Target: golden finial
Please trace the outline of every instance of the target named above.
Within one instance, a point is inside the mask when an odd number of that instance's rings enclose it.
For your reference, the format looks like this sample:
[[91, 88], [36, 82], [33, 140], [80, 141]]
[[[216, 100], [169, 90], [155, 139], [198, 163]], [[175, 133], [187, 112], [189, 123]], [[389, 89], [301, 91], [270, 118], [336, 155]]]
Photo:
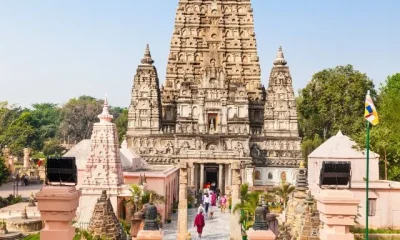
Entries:
[[302, 169], [306, 168], [305, 167], [305, 163], [303, 159], [300, 163], [300, 164], [299, 168]]

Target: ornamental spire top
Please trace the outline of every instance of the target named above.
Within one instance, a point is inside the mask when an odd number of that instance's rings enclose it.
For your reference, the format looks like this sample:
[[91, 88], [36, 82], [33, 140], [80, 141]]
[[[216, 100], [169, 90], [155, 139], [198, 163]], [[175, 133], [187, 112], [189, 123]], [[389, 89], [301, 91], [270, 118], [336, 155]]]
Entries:
[[149, 48], [149, 44], [147, 44], [146, 47], [144, 56], [141, 61], [142, 64], [152, 65], [154, 62], [154, 61], [151, 57], [150, 49]]
[[273, 63], [276, 66], [284, 66], [288, 63], [287, 62], [284, 58], [284, 55], [282, 50], [282, 46], [279, 46], [279, 47], [278, 51], [277, 56]]
[[101, 123], [107, 122], [111, 122], [111, 121], [113, 118], [114, 117], [110, 114], [109, 109], [108, 103], [107, 96], [106, 96], [104, 101], [102, 113], [98, 115], [98, 119], [99, 118]]

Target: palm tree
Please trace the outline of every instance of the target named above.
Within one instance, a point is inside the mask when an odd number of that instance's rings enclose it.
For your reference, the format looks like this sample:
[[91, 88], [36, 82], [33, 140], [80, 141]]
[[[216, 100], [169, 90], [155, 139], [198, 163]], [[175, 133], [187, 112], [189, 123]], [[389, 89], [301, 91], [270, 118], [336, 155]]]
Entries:
[[236, 213], [239, 209], [240, 211], [240, 221], [242, 233], [245, 234], [248, 229], [254, 224], [254, 220], [255, 210], [258, 205], [258, 202], [260, 193], [258, 192], [248, 192], [248, 184], [242, 184], [240, 190], [241, 202], [235, 205], [233, 209], [233, 213]]
[[286, 205], [290, 195], [295, 189], [296, 188], [289, 183], [282, 183], [280, 186], [275, 189], [275, 194], [280, 197], [283, 201], [284, 205], [284, 209], [286, 209]]
[[165, 203], [165, 198], [154, 191], [152, 190], [145, 190], [142, 192], [139, 186], [135, 184], [131, 184], [130, 187], [131, 194], [132, 194], [128, 201], [129, 202], [134, 204], [137, 208], [137, 210], [142, 209], [144, 204], [150, 203], [150, 197], [152, 203], [155, 204]]

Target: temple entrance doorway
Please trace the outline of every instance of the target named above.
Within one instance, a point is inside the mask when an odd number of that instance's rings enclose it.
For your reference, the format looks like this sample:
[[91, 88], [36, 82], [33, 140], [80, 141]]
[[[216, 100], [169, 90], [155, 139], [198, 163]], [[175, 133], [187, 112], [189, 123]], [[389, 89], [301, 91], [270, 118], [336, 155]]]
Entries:
[[214, 188], [211, 186], [214, 182], [215, 184], [215, 188], [218, 188], [218, 166], [216, 165], [205, 165], [204, 169], [205, 175], [205, 185], [210, 185], [210, 189]]

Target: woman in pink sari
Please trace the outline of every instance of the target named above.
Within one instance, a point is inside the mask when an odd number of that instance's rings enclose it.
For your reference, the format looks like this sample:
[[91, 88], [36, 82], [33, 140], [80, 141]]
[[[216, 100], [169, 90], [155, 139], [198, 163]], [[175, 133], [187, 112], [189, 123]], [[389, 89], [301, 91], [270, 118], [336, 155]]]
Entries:
[[205, 225], [205, 221], [204, 219], [203, 212], [201, 209], [197, 215], [196, 215], [194, 223], [194, 226], [197, 227], [197, 230], [199, 238], [201, 238], [202, 232]]
[[213, 192], [211, 194], [211, 206], [216, 206], [217, 195]]

